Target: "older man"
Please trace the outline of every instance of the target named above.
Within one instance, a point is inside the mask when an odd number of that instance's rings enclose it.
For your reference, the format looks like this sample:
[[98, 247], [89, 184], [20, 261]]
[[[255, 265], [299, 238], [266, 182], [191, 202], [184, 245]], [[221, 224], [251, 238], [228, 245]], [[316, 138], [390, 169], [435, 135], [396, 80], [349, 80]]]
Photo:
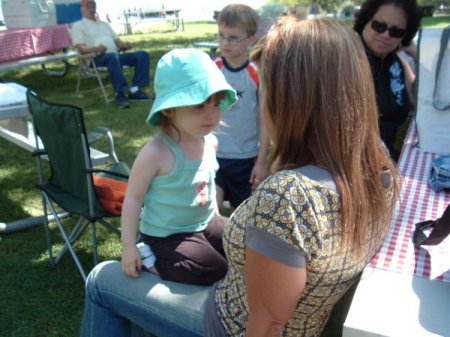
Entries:
[[[144, 51], [118, 53], [119, 50], [123, 51], [132, 48], [131, 43], [120, 40], [108, 23], [96, 20], [96, 2], [92, 0], [81, 0], [82, 5], [81, 9], [83, 16], [81, 20], [74, 23], [71, 32], [73, 43], [82, 54], [89, 53], [96, 53], [94, 60], [96, 66], [107, 67], [114, 90], [116, 94], [116, 102], [119, 108], [129, 108], [129, 101], [147, 101], [152, 99], [140, 89], [149, 85], [150, 79], [149, 71], [150, 63], [150, 58], [148, 53]], [[126, 94], [129, 86], [127, 81], [123, 74], [122, 67], [125, 65], [135, 67], [132, 83], [127, 96]]]

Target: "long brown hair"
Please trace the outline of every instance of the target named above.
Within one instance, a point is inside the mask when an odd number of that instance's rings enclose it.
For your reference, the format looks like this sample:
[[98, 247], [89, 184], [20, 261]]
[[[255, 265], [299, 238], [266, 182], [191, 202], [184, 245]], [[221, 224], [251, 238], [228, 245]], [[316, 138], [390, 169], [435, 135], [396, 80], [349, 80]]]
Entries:
[[[345, 245], [359, 253], [367, 235], [378, 235], [386, 229], [391, 219], [394, 201], [398, 193], [397, 174], [395, 166], [384, 149], [379, 136], [377, 107], [371, 71], [361, 42], [354, 32], [344, 25], [330, 19], [316, 19], [301, 21], [293, 17], [285, 17], [275, 24], [264, 38], [257, 43], [251, 57], [260, 66], [263, 105], [266, 109], [275, 131], [273, 151], [269, 162], [277, 170], [312, 164], [322, 166], [334, 176], [341, 200], [341, 220]], [[381, 171], [388, 171], [392, 178], [391, 185], [394, 197], [388, 199], [381, 175]]]

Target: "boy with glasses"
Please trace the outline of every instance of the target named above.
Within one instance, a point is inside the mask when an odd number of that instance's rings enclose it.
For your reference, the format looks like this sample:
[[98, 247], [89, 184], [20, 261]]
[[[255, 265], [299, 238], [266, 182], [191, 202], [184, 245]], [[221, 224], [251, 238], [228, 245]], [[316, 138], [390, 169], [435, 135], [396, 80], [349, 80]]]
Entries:
[[228, 200], [232, 209], [236, 208], [251, 195], [252, 190], [266, 177], [266, 159], [269, 143], [268, 135], [260, 119], [258, 96], [259, 77], [256, 65], [248, 60], [248, 50], [257, 40], [256, 33], [258, 29], [259, 17], [255, 10], [248, 6], [241, 4], [232, 4], [225, 7], [220, 13], [218, 19], [218, 33], [217, 37], [221, 55], [215, 58], [215, 62], [224, 75], [227, 81], [237, 91], [238, 101], [230, 109], [222, 114], [222, 123], [216, 128], [216, 133], [219, 143], [217, 154], [219, 169], [216, 175], [217, 201], [220, 210], [223, 206], [223, 201]]

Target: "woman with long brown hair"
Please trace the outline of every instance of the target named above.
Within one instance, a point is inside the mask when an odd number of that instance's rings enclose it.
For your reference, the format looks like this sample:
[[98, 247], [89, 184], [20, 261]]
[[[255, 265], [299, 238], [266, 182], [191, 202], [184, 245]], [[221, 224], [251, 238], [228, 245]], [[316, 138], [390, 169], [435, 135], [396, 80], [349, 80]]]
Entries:
[[88, 278], [84, 326], [84, 337], [89, 335], [86, 331], [100, 332], [109, 327], [123, 332], [131, 322], [157, 335], [174, 336], [320, 336], [335, 304], [357, 282], [362, 271], [379, 248], [388, 230], [398, 191], [397, 172], [379, 136], [377, 109], [370, 69], [361, 41], [355, 33], [340, 23], [327, 19], [299, 20], [289, 17], [277, 23], [257, 45], [251, 57], [259, 65], [261, 77], [260, 100], [264, 122], [273, 142], [273, 150], [270, 162], [273, 172], [232, 215], [224, 231], [223, 242], [229, 266], [226, 276], [212, 286], [203, 288], [162, 281], [158, 276], [145, 273], [133, 281], [124, 277], [117, 262], [108, 262], [97, 266]]
[[[245, 336], [319, 336], [337, 300], [357, 281], [360, 273], [379, 248], [388, 229], [397, 192], [397, 172], [379, 137], [377, 109], [369, 65], [358, 37], [342, 24], [331, 20], [309, 20], [303, 21], [287, 18], [274, 27], [256, 46], [251, 58], [260, 66], [261, 80], [261, 105], [264, 122], [273, 141], [271, 162], [274, 173], [257, 190], [255, 194], [232, 218], [245, 229], [246, 242], [244, 272], [245, 288], [241, 290], [242, 295], [246, 293], [249, 308]], [[221, 293], [231, 293], [224, 281], [216, 292], [217, 308], [223, 308]], [[224, 241], [236, 240], [236, 229], [229, 226], [224, 233]], [[228, 275], [237, 269], [231, 260]], [[282, 259], [276, 253], [277, 249], [285, 252]], [[227, 252], [237, 250], [235, 242]]]

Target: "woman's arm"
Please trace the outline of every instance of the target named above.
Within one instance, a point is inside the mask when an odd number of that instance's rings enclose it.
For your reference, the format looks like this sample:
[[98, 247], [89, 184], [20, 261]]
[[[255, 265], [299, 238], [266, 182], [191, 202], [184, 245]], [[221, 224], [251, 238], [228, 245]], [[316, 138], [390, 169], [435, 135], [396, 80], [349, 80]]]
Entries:
[[411, 109], [414, 109], [415, 105], [414, 91], [415, 79], [416, 77], [409, 64], [404, 60], [400, 58], [402, 62], [404, 70], [405, 76], [405, 83], [409, 101], [410, 103]]
[[246, 337], [263, 337], [274, 336], [279, 337], [283, 328], [287, 322], [292, 316], [305, 286], [307, 277], [306, 268], [300, 268], [292, 267], [265, 256], [248, 247], [246, 249], [246, 261], [245, 272], [249, 312], [246, 333]]

